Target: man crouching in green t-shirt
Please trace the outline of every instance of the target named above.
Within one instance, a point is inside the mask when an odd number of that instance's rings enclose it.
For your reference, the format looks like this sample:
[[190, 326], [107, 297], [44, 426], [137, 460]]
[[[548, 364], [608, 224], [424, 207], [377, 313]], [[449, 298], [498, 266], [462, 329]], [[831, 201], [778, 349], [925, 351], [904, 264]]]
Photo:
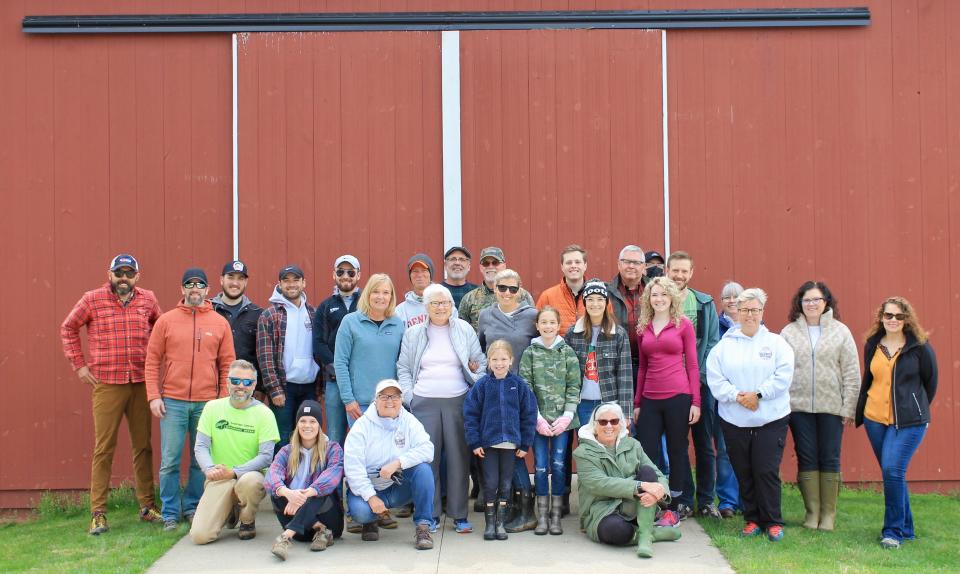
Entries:
[[222, 528], [227, 524], [231, 529], [239, 523], [238, 537], [242, 540], [252, 539], [256, 536], [255, 521], [257, 509], [265, 494], [263, 473], [272, 461], [275, 443], [280, 441], [275, 417], [270, 409], [252, 397], [256, 385], [257, 371], [249, 361], [237, 360], [230, 365], [228, 376], [228, 396], [207, 402], [198, 421], [195, 449], [196, 460], [206, 476], [204, 491], [194, 516], [190, 532], [191, 539], [197, 544], [206, 544], [217, 539]]

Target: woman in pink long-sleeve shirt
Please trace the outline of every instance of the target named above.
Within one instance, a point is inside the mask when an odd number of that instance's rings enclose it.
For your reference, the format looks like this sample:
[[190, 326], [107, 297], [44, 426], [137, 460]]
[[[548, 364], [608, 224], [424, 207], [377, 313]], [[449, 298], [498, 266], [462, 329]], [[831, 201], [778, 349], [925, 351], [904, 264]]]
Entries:
[[[666, 277], [658, 277], [648, 283], [643, 293], [638, 330], [639, 364], [634, 403], [634, 416], [637, 436], [646, 454], [662, 468], [660, 437], [665, 434], [671, 464], [670, 485], [671, 495], [676, 499], [682, 491], [684, 484], [693, 484], [688, 456], [688, 427], [698, 421], [700, 416], [700, 387], [695, 332], [692, 323], [684, 316], [679, 292], [675, 284]], [[675, 524], [679, 519], [676, 512], [678, 502], [673, 502], [661, 522]]]

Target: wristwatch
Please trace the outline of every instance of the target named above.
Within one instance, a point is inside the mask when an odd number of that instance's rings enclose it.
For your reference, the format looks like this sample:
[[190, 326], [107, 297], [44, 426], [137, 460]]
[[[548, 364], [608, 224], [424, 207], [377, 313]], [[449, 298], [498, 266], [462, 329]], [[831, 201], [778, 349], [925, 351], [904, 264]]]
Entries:
[[758, 391], [757, 393], [756, 391], [756, 396], [758, 400], [762, 399], [762, 393]]

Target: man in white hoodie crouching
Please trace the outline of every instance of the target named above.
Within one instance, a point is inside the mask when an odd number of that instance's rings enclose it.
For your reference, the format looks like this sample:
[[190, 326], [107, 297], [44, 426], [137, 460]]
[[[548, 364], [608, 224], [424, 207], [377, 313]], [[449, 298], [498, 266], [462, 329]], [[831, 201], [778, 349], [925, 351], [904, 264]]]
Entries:
[[402, 406], [402, 389], [396, 380], [388, 379], [379, 382], [375, 389], [374, 402], [354, 424], [347, 436], [344, 447], [344, 470], [349, 490], [347, 497], [348, 506], [354, 521], [363, 524], [362, 541], [375, 541], [379, 539], [378, 518], [390, 508], [414, 503], [413, 520], [416, 524], [415, 545], [416, 549], [432, 549], [433, 509], [435, 486], [433, 474], [429, 464], [433, 460], [434, 446], [422, 424]]

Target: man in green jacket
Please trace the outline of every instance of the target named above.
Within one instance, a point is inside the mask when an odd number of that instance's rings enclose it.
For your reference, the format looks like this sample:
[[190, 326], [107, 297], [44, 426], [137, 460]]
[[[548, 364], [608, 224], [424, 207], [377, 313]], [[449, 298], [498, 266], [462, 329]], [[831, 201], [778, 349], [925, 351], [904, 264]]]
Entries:
[[[697, 510], [699, 515], [720, 519], [721, 515], [714, 502], [716, 491], [716, 469], [715, 438], [720, 432], [715, 400], [706, 383], [706, 358], [719, 340], [719, 316], [712, 296], [688, 287], [694, 271], [694, 261], [688, 252], [675, 251], [667, 259], [667, 275], [680, 289], [683, 312], [694, 325], [701, 385], [701, 419], [691, 427], [695, 451]], [[678, 497], [678, 513], [683, 520], [692, 515], [694, 485], [689, 483]]]

